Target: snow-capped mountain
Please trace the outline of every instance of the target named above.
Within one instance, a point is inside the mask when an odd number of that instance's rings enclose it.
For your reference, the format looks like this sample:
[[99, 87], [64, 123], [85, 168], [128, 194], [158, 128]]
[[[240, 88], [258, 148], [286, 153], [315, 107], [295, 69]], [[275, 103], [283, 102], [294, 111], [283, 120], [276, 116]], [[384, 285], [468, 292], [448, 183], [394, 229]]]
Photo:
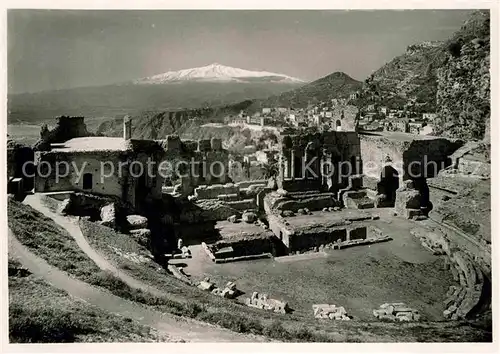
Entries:
[[180, 82], [226, 82], [257, 83], [261, 82], [274, 83], [305, 83], [300, 79], [281, 74], [263, 71], [251, 71], [227, 66], [216, 63], [207, 66], [181, 70], [177, 71], [170, 71], [160, 74], [135, 80], [134, 83], [139, 84], [164, 84]]

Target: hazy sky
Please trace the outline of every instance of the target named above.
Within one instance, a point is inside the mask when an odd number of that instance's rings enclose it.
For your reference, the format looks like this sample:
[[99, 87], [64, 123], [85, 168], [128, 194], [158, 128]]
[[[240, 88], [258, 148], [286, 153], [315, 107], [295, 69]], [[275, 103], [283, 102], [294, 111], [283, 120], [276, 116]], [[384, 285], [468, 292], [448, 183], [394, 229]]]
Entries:
[[361, 11], [120, 11], [9, 10], [8, 15], [8, 72], [9, 92], [13, 93], [105, 84], [124, 81], [168, 71], [207, 65], [214, 62], [246, 69], [272, 71], [312, 81], [335, 71], [343, 71], [360, 81], [395, 56], [403, 53], [408, 45], [426, 40], [444, 40], [460, 27], [470, 10]]

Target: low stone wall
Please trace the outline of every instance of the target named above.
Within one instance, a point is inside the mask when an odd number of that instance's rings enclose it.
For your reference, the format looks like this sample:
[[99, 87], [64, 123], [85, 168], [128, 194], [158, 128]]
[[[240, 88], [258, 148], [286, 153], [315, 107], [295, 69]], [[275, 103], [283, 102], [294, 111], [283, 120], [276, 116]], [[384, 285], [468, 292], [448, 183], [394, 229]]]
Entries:
[[179, 222], [184, 224], [185, 223], [192, 224], [225, 220], [232, 215], [239, 214], [238, 210], [234, 208], [227, 202], [215, 199], [201, 199], [203, 200], [198, 200], [193, 204], [182, 209], [182, 213], [179, 214]]
[[290, 193], [284, 196], [274, 192], [272, 192], [264, 197], [264, 208], [268, 214], [271, 213], [278, 213], [282, 210], [288, 210], [296, 212], [300, 209], [308, 209], [311, 211], [317, 211], [325, 208], [338, 206], [339, 204], [335, 198], [335, 193], [296, 193], [298, 194]]
[[[229, 258], [260, 255], [265, 254], [274, 254], [275, 252], [274, 239], [273, 241], [274, 236], [269, 231], [269, 234], [261, 237], [247, 237], [237, 240], [221, 240], [210, 246], [212, 247], [212, 251], [216, 259], [221, 258]], [[224, 248], [232, 248], [232, 252], [224, 253], [217, 253]]]
[[268, 182], [267, 180], [251, 180], [247, 181], [242, 181], [235, 184], [241, 189], [249, 188], [251, 186], [257, 185], [266, 186]]
[[227, 203], [230, 207], [235, 209], [239, 211], [243, 211], [247, 209], [254, 209], [257, 207], [256, 202], [254, 199], [243, 199], [245, 200], [231, 201], [227, 202]]
[[240, 187], [232, 183], [229, 183], [224, 185], [218, 184], [211, 185], [207, 186], [207, 185], [198, 186], [194, 191], [194, 195], [199, 199], [215, 199], [222, 195], [239, 195], [240, 191]]

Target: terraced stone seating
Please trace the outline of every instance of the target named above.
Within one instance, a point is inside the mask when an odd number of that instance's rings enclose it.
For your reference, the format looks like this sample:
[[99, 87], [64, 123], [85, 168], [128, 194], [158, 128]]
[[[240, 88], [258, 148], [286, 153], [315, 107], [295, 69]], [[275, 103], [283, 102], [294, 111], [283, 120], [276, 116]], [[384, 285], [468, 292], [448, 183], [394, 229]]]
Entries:
[[347, 315], [345, 308], [341, 306], [337, 307], [336, 305], [322, 304], [315, 304], [312, 305], [314, 316], [315, 318], [319, 319], [342, 320], [348, 320], [352, 319]]
[[447, 257], [447, 261], [453, 274], [454, 280], [459, 282], [460, 286], [450, 286], [449, 290], [444, 301], [445, 305], [447, 309], [443, 311], [443, 316], [448, 319], [454, 320], [466, 318], [469, 314], [473, 313], [475, 308], [480, 304], [484, 283], [484, 276], [481, 269], [468, 255], [461, 251], [455, 251], [452, 255]]
[[450, 270], [454, 279], [459, 284], [450, 287], [445, 299], [443, 302], [447, 308], [443, 312], [443, 316], [447, 319], [456, 320], [465, 318], [474, 312], [474, 311], [480, 304], [482, 294], [484, 286], [484, 276], [479, 264], [475, 259], [461, 250], [453, 249], [444, 234], [436, 230], [432, 232], [417, 228], [410, 231], [413, 236], [418, 237], [421, 241], [423, 246], [435, 254], [445, 256], [445, 268]]
[[410, 308], [404, 303], [387, 303], [380, 305], [380, 308], [373, 310], [373, 314], [377, 319], [395, 321], [405, 322], [414, 321], [419, 321], [421, 316], [417, 310]]
[[291, 312], [287, 302], [282, 301], [274, 299], [270, 299], [267, 294], [260, 294], [257, 292], [253, 292], [251, 298], [247, 298], [244, 303], [248, 306], [266, 310], [284, 314]]

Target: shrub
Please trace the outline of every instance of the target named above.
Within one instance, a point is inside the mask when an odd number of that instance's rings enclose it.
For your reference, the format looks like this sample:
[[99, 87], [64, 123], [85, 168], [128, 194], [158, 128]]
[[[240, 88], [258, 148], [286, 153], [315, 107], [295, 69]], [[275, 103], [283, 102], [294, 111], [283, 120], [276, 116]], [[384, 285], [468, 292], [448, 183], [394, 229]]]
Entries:
[[450, 54], [455, 58], [458, 58], [461, 54], [462, 44], [463, 43], [459, 40], [455, 41], [452, 41], [448, 44], [447, 49]]

